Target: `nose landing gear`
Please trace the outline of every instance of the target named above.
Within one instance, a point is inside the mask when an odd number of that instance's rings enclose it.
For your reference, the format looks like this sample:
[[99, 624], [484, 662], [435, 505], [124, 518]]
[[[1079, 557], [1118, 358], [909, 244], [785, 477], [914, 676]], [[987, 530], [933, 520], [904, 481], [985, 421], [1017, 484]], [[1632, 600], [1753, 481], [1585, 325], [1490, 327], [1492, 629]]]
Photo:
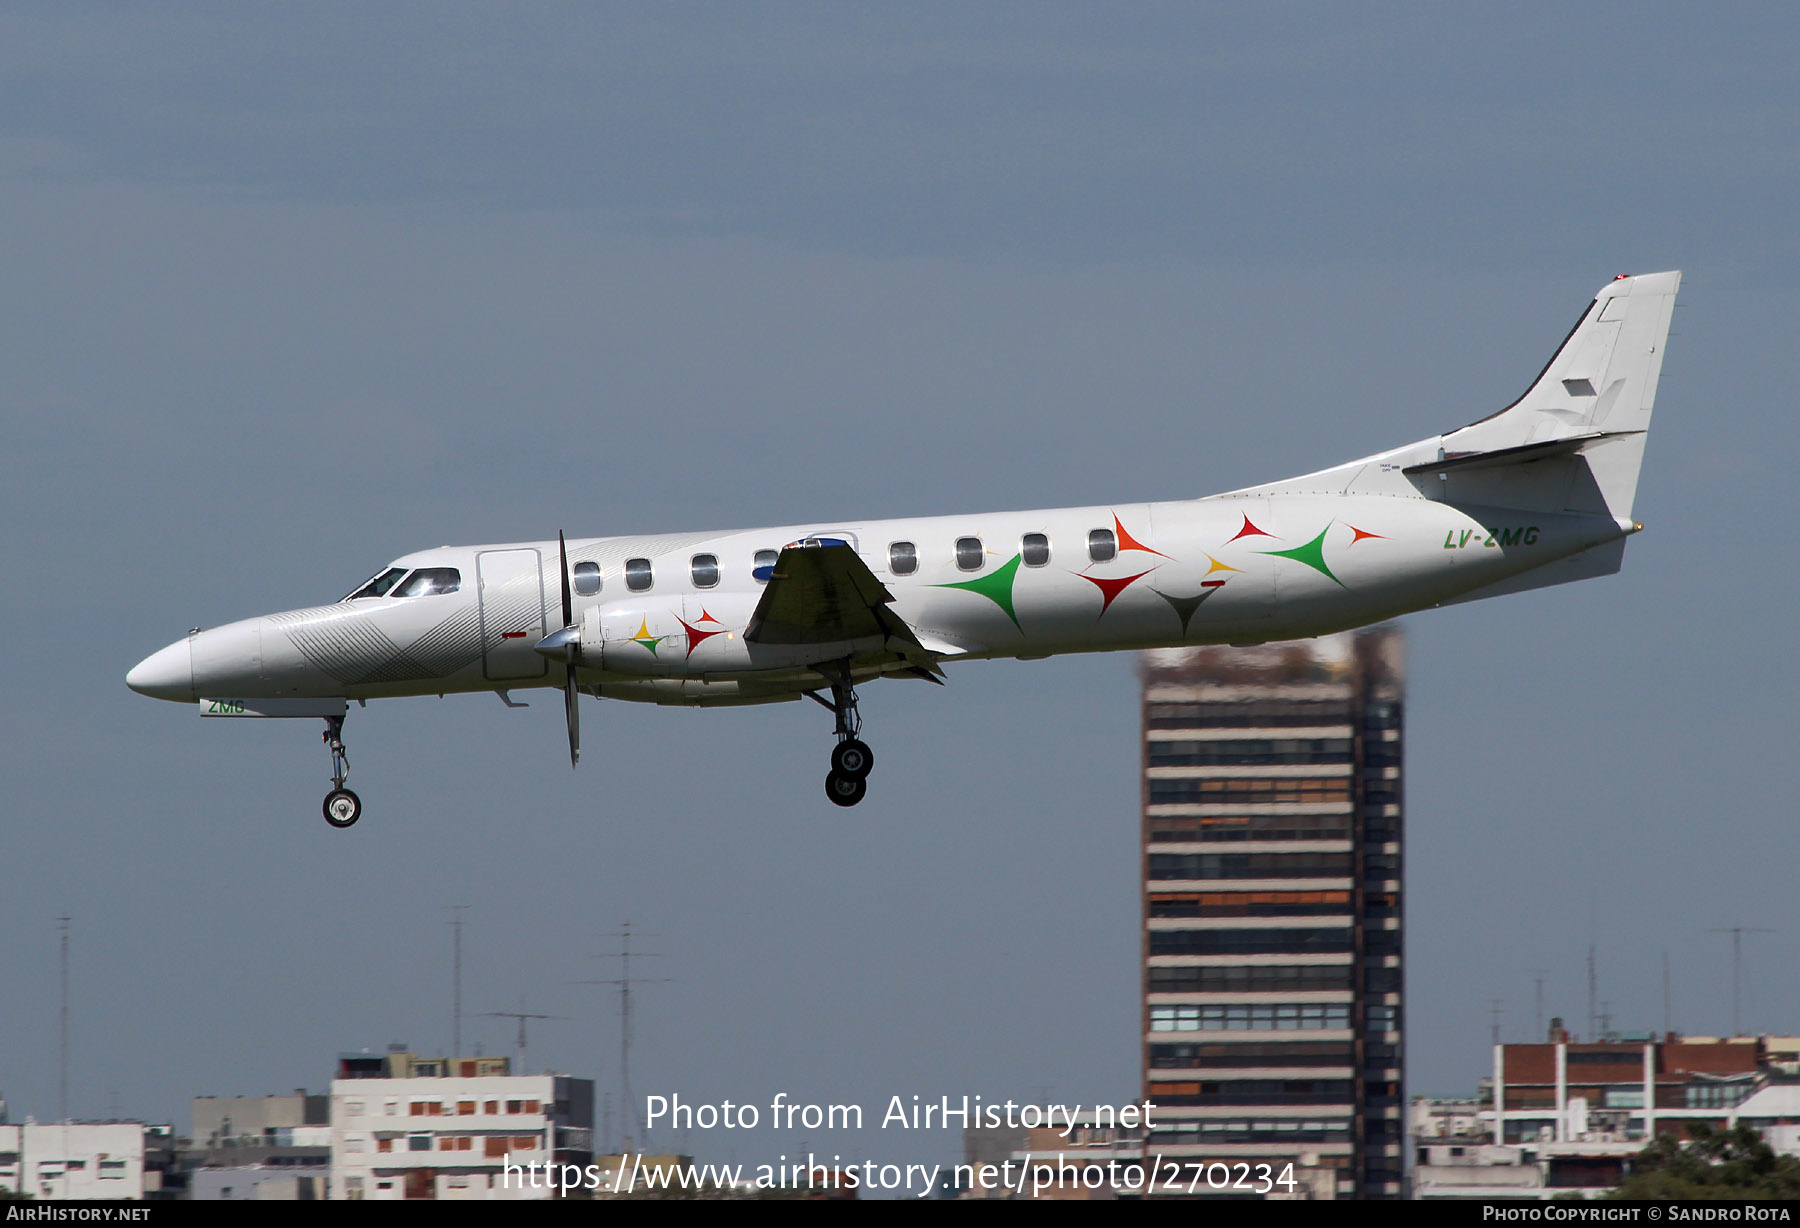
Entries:
[[355, 824], [361, 816], [362, 804], [357, 794], [343, 787], [348, 773], [347, 751], [342, 740], [343, 716], [325, 717], [328, 727], [322, 736], [332, 756], [334, 789], [324, 798], [323, 811], [326, 822], [336, 828], [347, 828]]
[[850, 680], [849, 664], [846, 660], [841, 670], [815, 667], [831, 684], [832, 699], [828, 702], [816, 692], [808, 692], [809, 696], [834, 713], [836, 742], [831, 755], [831, 770], [824, 784], [827, 797], [836, 805], [847, 807], [858, 804], [867, 793], [867, 778], [873, 766], [873, 752], [859, 737], [861, 723], [856, 692]]

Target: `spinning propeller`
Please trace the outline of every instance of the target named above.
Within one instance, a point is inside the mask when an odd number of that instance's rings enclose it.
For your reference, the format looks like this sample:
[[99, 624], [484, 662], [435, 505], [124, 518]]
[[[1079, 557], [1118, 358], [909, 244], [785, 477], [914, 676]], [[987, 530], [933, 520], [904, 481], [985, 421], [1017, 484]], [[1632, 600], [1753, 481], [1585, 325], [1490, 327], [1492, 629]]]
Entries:
[[579, 693], [576, 673], [581, 657], [580, 629], [575, 622], [572, 600], [570, 574], [564, 533], [559, 529], [562, 627], [536, 644], [536, 651], [548, 658], [562, 662], [565, 667], [564, 700], [572, 768], [579, 762]]

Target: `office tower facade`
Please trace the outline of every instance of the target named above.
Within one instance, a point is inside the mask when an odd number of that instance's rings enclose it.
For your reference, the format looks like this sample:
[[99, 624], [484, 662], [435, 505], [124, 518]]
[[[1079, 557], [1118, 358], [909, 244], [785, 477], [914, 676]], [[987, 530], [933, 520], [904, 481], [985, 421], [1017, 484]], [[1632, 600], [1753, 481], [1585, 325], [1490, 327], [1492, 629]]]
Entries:
[[1400, 634], [1386, 627], [1292, 643], [1153, 651], [1142, 658], [1144, 1097], [1156, 1105], [1146, 1151], [1179, 1164], [1215, 1161], [1333, 1169], [1336, 1198], [1398, 1198], [1403, 1191], [1402, 997], [1403, 665]]

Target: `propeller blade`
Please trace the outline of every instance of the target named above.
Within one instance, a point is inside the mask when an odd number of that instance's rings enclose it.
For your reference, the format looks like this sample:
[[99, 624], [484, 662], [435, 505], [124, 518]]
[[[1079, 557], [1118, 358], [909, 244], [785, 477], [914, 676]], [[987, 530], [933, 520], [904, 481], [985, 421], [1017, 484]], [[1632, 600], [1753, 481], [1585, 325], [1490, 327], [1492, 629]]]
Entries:
[[580, 655], [579, 631], [575, 628], [570, 576], [565, 534], [559, 529], [559, 556], [560, 560], [562, 629], [545, 638], [536, 649], [547, 656], [561, 656], [565, 663], [565, 681], [564, 686], [565, 712], [572, 768], [577, 766], [579, 757], [579, 694], [576, 675], [576, 665]]
[[561, 581], [561, 596], [562, 626], [567, 627], [573, 625], [574, 621], [570, 576], [564, 532], [559, 529], [559, 546]]
[[577, 765], [579, 756], [579, 693], [576, 682], [574, 671], [571, 667], [567, 672], [564, 691], [565, 699], [565, 710], [572, 768]]

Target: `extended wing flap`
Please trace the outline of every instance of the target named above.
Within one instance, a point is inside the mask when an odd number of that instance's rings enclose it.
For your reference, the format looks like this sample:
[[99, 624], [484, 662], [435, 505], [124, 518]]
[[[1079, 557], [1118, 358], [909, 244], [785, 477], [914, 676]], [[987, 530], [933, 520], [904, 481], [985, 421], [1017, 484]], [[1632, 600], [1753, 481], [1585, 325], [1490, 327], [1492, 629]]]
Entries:
[[852, 640], [889, 634], [889, 626], [879, 617], [894, 598], [849, 546], [836, 544], [813, 547], [789, 546], [780, 553], [770, 579], [745, 631], [747, 641], [772, 644], [804, 644]]
[[788, 645], [842, 642], [881, 636], [886, 651], [935, 673], [937, 655], [925, 648], [911, 628], [888, 607], [895, 599], [848, 543], [816, 546], [789, 546], [780, 553], [766, 588], [746, 629], [745, 638], [751, 642]]

